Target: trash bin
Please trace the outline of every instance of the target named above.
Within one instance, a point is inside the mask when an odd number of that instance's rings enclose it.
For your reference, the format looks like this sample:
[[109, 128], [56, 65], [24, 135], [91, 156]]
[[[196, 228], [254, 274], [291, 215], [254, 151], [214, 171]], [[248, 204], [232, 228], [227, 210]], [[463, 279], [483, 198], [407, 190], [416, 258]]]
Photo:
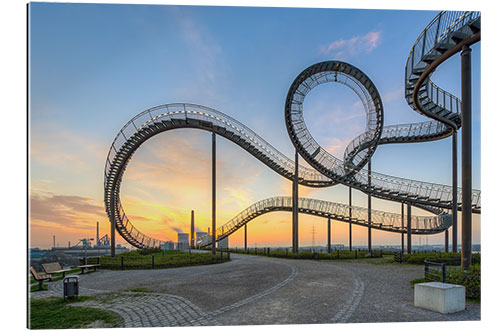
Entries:
[[79, 292], [79, 277], [75, 276], [68, 276], [63, 279], [63, 287], [64, 293], [63, 300], [67, 297], [71, 298], [74, 297], [78, 296]]

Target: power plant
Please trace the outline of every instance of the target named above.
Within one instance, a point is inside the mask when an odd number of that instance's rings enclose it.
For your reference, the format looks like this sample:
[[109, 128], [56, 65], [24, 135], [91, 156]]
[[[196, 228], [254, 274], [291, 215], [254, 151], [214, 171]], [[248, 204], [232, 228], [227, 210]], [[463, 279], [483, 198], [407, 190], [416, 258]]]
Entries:
[[178, 250], [185, 250], [189, 249], [189, 235], [188, 233], [178, 232], [177, 235], [178, 236], [177, 247]]

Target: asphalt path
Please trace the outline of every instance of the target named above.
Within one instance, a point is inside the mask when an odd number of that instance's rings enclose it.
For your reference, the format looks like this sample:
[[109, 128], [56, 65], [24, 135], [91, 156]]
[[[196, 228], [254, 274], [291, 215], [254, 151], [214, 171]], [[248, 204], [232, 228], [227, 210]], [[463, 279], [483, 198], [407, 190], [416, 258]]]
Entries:
[[[353, 261], [323, 261], [286, 259], [237, 254], [231, 254], [232, 261], [220, 264], [167, 269], [118, 271], [104, 270], [80, 276], [81, 294], [98, 295], [105, 294], [128, 295], [127, 317], [136, 306], [147, 314], [147, 307], [132, 302], [141, 302], [141, 297], [131, 298], [129, 294], [131, 290], [143, 290], [156, 299], [146, 301], [157, 305], [162, 299], [170, 305], [179, 303], [179, 308], [174, 310], [189, 308], [191, 317], [185, 319], [188, 326], [190, 321], [202, 325], [246, 325], [293, 324], [395, 322], [480, 320], [480, 305], [468, 303], [465, 311], [446, 315], [413, 307], [413, 290], [409, 281], [423, 276], [423, 266], [388, 264], [377, 264], [372, 259]], [[49, 292], [36, 292], [32, 296], [42, 297], [61, 292], [61, 282], [49, 285]], [[167, 322], [177, 325], [180, 321], [156, 321], [150, 318], [142, 327], [154, 323], [160, 324]], [[108, 306], [113, 311], [112, 303], [107, 302]]]

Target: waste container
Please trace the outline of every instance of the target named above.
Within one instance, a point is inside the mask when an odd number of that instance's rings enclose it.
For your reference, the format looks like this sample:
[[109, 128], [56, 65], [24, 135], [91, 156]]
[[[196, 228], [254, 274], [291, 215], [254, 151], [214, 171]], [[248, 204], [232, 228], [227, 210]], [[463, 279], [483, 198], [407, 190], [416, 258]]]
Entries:
[[67, 297], [71, 298], [74, 297], [78, 296], [79, 292], [79, 277], [77, 276], [68, 276], [63, 279], [63, 287], [64, 293], [63, 300]]

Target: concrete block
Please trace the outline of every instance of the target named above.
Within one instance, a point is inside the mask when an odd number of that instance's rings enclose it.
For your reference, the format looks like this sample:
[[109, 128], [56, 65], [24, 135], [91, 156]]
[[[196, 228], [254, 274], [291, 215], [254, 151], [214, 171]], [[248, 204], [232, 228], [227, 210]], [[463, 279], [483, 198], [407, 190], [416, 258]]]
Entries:
[[465, 286], [436, 282], [428, 282], [424, 283], [415, 284], [414, 289], [414, 306], [446, 314], [465, 310]]

